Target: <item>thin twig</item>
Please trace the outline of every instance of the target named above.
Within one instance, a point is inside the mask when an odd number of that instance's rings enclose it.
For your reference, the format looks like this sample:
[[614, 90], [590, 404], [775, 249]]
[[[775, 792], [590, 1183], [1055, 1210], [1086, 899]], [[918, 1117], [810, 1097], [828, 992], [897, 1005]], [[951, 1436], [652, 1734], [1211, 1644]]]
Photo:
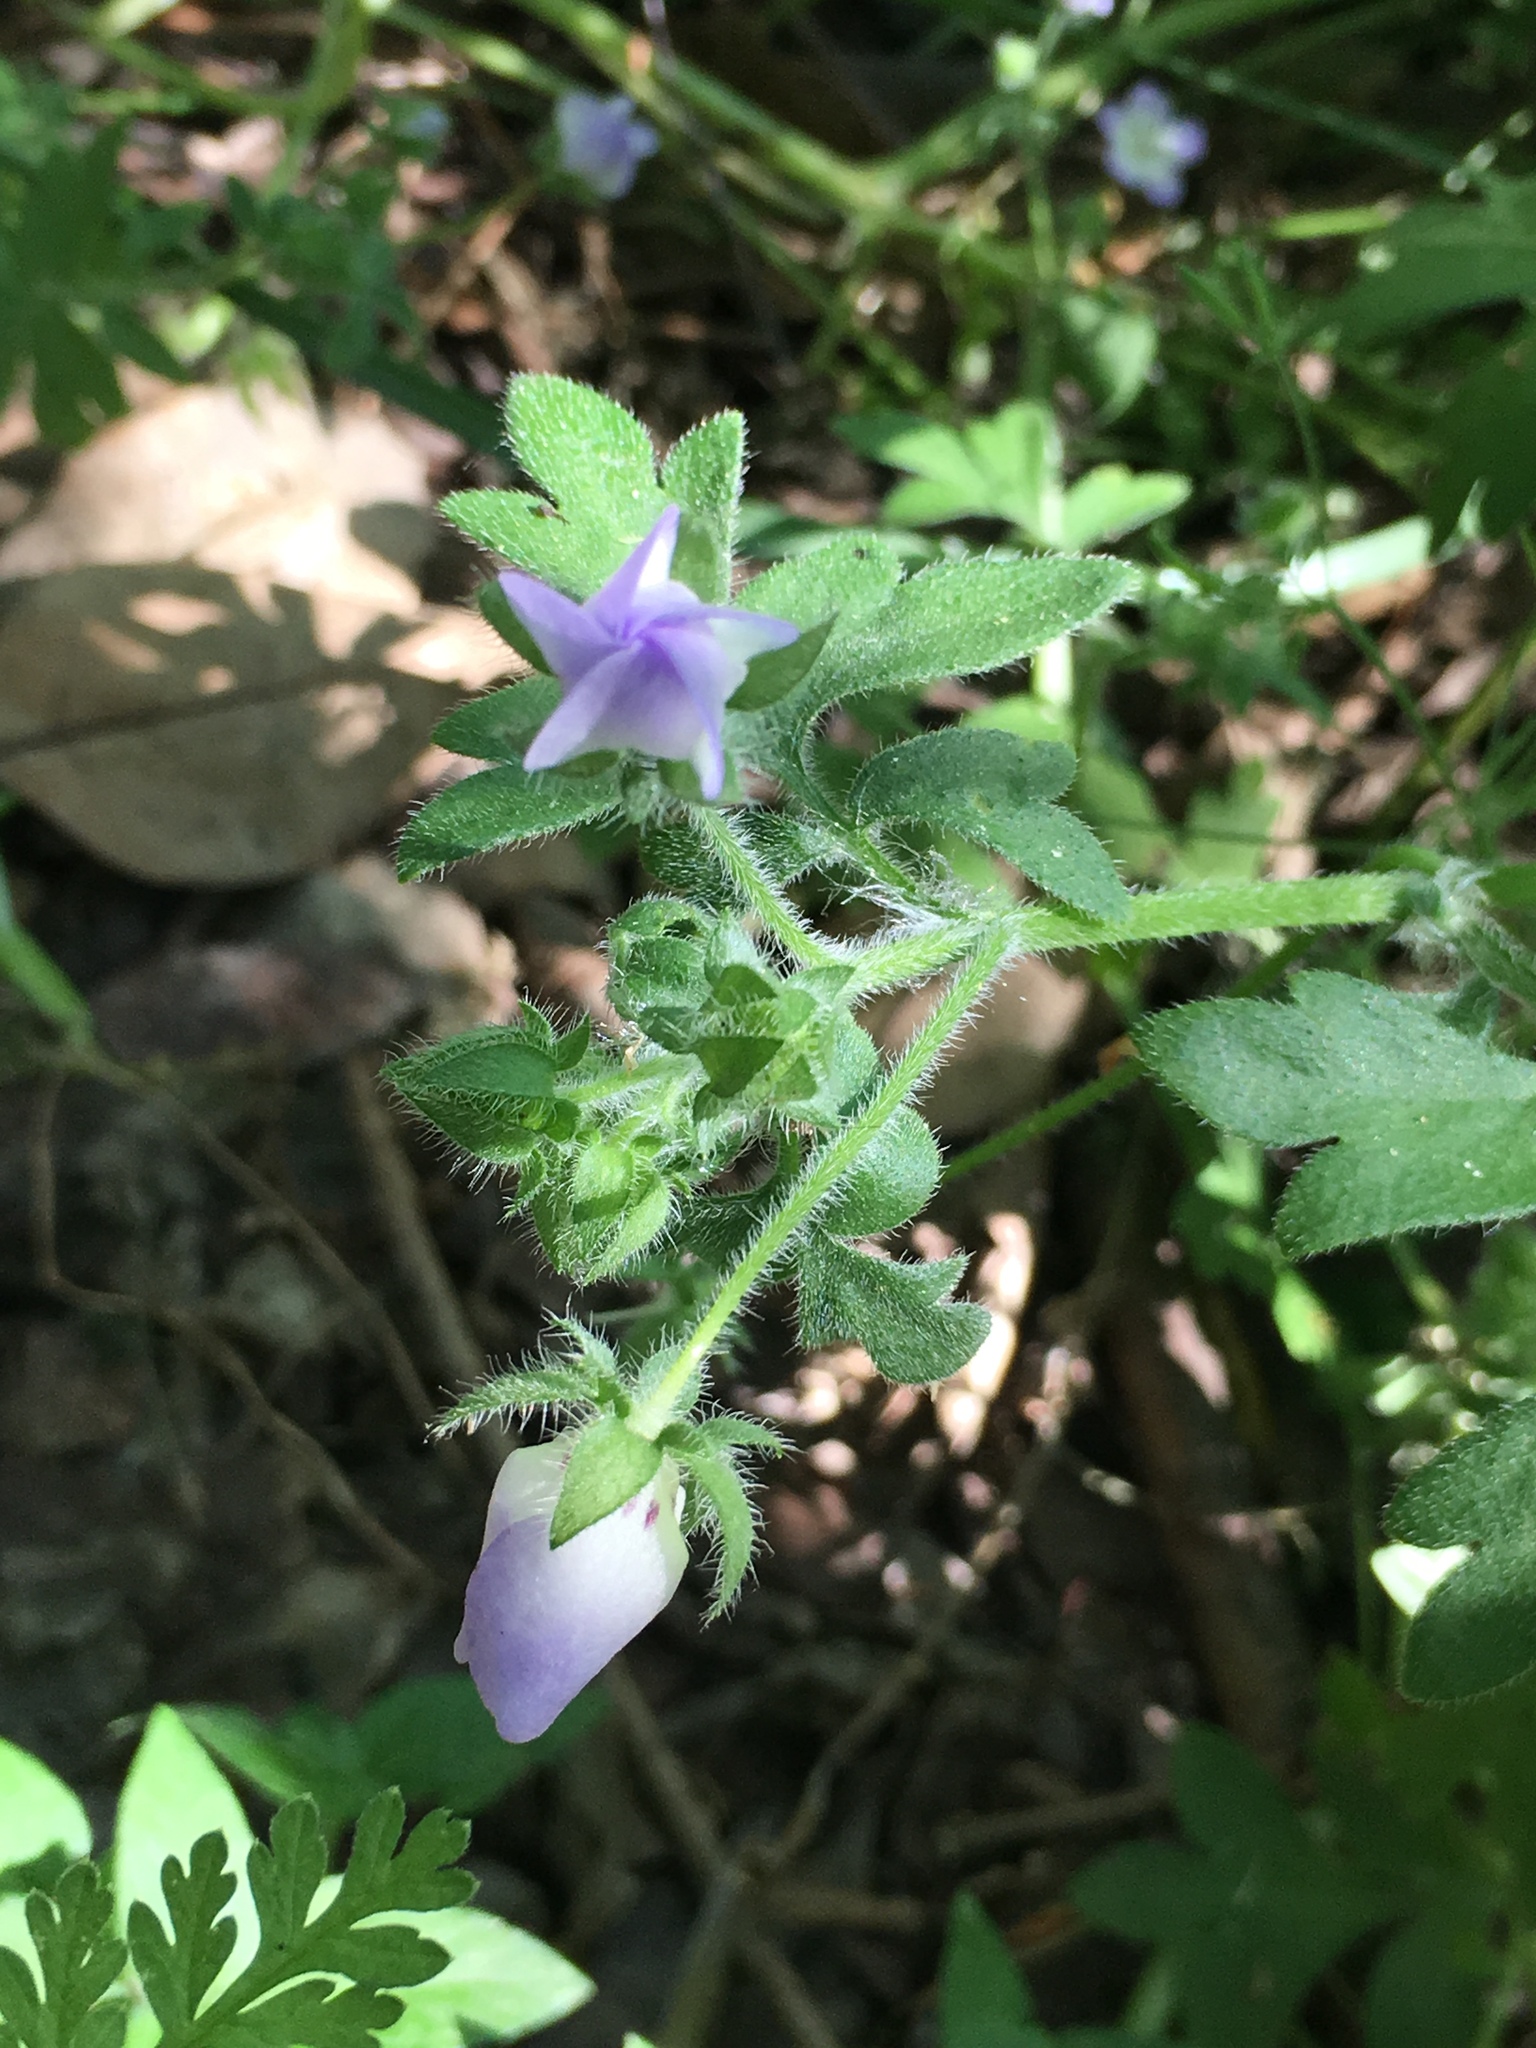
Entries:
[[60, 1072], [45, 1078], [39, 1098], [29, 1148], [34, 1259], [40, 1284], [62, 1301], [87, 1311], [148, 1319], [201, 1355], [233, 1386], [257, 1422], [310, 1472], [320, 1493], [340, 1521], [390, 1568], [414, 1584], [441, 1596], [447, 1589], [434, 1570], [386, 1528], [362, 1502], [340, 1467], [315, 1438], [271, 1404], [243, 1357], [204, 1317], [179, 1304], [159, 1303], [117, 1291], [84, 1286], [65, 1275], [58, 1261], [53, 1133], [57, 1105], [67, 1074]]
[[79, 1069], [127, 1093], [166, 1105], [206, 1156], [263, 1208], [307, 1252], [318, 1269], [350, 1303], [373, 1334], [387, 1370], [412, 1420], [426, 1432], [435, 1416], [437, 1405], [429, 1394], [410, 1351], [383, 1305], [302, 1211], [238, 1153], [170, 1088], [118, 1063], [94, 1056]]
[[[668, 1823], [680, 1849], [707, 1890], [729, 1886], [731, 1866], [709, 1818], [694, 1795], [681, 1764], [622, 1658], [608, 1666], [604, 1679], [641, 1774]], [[798, 2048], [840, 2048], [836, 2038], [801, 1977], [771, 1936], [750, 1926], [737, 1929], [735, 1939], [739, 1958], [770, 1998], [787, 2033]]]
[[[421, 1325], [435, 1351], [437, 1365], [449, 1389], [462, 1392], [485, 1377], [487, 1359], [466, 1318], [461, 1300], [422, 1210], [419, 1185], [404, 1152], [397, 1127], [382, 1095], [378, 1074], [367, 1057], [354, 1052], [343, 1064], [350, 1117], [367, 1162], [378, 1213], [402, 1280], [415, 1296]], [[500, 1430], [471, 1437], [471, 1451], [493, 1476], [503, 1462], [509, 1445]]]
[[971, 1857], [1071, 1833], [1103, 1827], [1120, 1827], [1163, 1811], [1169, 1803], [1169, 1789], [1160, 1785], [1139, 1785], [1120, 1790], [1047, 1803], [1013, 1812], [958, 1820], [936, 1830], [934, 1840], [940, 1855], [949, 1861], [962, 1861]]

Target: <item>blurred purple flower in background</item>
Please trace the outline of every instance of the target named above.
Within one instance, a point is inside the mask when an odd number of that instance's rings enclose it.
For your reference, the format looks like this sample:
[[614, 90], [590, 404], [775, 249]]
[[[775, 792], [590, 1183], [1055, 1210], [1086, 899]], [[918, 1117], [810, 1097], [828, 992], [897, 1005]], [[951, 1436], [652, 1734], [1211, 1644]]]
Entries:
[[561, 167], [584, 182], [600, 199], [613, 200], [626, 195], [634, 184], [639, 165], [659, 149], [658, 131], [637, 115], [634, 102], [624, 93], [604, 98], [583, 91], [564, 95], [554, 108]]
[[1061, 0], [1064, 11], [1073, 15], [1105, 19], [1110, 17], [1114, 11], [1115, 0]]
[[533, 739], [522, 764], [529, 772], [551, 767], [588, 751], [631, 747], [660, 758], [692, 761], [707, 799], [719, 796], [724, 779], [723, 716], [726, 703], [745, 677], [750, 658], [798, 639], [800, 629], [775, 618], [729, 607], [707, 606], [693, 591], [669, 576], [681, 515], [673, 505], [594, 596], [581, 605], [521, 571], [503, 572], [500, 586], [565, 688], [561, 702]]
[[455, 1657], [467, 1666], [503, 1740], [525, 1743], [545, 1731], [563, 1709], [672, 1598], [688, 1558], [677, 1518], [677, 1471], [665, 1462], [651, 1486], [556, 1549], [550, 1549], [549, 1529], [569, 1458], [569, 1442], [558, 1438], [508, 1455], [492, 1492], [481, 1555], [467, 1587], [463, 1625], [455, 1645]]
[[1157, 84], [1145, 80], [1133, 86], [1123, 99], [1103, 106], [1095, 121], [1106, 142], [1105, 163], [1108, 174], [1124, 187], [1140, 191], [1157, 205], [1173, 206], [1182, 199], [1185, 187], [1184, 170], [1206, 156], [1208, 132], [1200, 121], [1178, 116], [1165, 92]]

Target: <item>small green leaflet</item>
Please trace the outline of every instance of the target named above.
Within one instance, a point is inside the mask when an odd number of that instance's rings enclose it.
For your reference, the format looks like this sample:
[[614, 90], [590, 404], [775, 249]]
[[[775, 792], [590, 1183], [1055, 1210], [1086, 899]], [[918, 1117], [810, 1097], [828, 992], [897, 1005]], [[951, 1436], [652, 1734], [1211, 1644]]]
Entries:
[[1468, 1546], [1471, 1554], [1435, 1584], [1408, 1628], [1401, 1683], [1408, 1698], [1439, 1703], [1468, 1699], [1515, 1680], [1536, 1667], [1536, 1402], [1526, 1397], [1496, 1410], [1477, 1430], [1457, 1440], [1403, 1483], [1386, 1516], [1388, 1533], [1397, 1540], [1433, 1549]]
[[1054, 2034], [1038, 2024], [1027, 1983], [994, 1922], [972, 1893], [961, 1889], [952, 1899], [940, 1967], [938, 1994], [940, 2048], [1137, 2048], [1133, 2037], [1114, 2029], [1072, 2028]]
[[617, 808], [621, 799], [617, 776], [610, 770], [580, 776], [549, 768], [532, 775], [513, 762], [478, 772], [440, 792], [412, 817], [401, 838], [396, 862], [402, 880], [415, 880], [462, 858], [553, 833], [597, 818]]
[[822, 1231], [812, 1230], [802, 1245], [798, 1266], [800, 1335], [808, 1350], [847, 1342], [862, 1345], [884, 1377], [899, 1383], [924, 1384], [943, 1379], [967, 1364], [990, 1333], [991, 1317], [981, 1305], [950, 1300], [967, 1264], [963, 1256], [923, 1263], [888, 1261], [854, 1249]]
[[1002, 856], [1042, 888], [1094, 916], [1110, 920], [1122, 914], [1129, 898], [1106, 853], [1085, 824], [1049, 801], [1073, 780], [1074, 760], [1069, 748], [1049, 742], [1030, 744], [1005, 731], [975, 725], [928, 733], [876, 754], [857, 775], [849, 799], [860, 821], [885, 818], [917, 819], [932, 827], [947, 827]]
[[26, 1920], [43, 1981], [41, 1999], [31, 1967], [14, 1951], [0, 1946], [0, 2042], [9, 2048], [113, 2048], [122, 2042], [128, 2008], [121, 1999], [101, 2004], [118, 1979], [125, 1960], [125, 1947], [112, 1931], [112, 1896], [90, 1863], [79, 1863], [64, 1872], [50, 1894], [34, 1891], [27, 1900]]
[[745, 423], [739, 412], [721, 412], [695, 426], [673, 447], [661, 470], [662, 497], [681, 506], [683, 517], [672, 573], [710, 604], [728, 604], [745, 454]]
[[1399, 994], [1342, 974], [1310, 971], [1291, 978], [1291, 1003], [1223, 999], [1192, 1004], [1154, 1016], [1134, 1033], [1140, 1054], [1164, 1083], [1216, 1126], [1274, 1148], [1340, 1141], [1304, 1163], [1290, 1181], [1277, 1214], [1277, 1235], [1288, 1255], [1305, 1255], [1404, 1231], [1443, 1228], [1522, 1215], [1536, 1206], [1536, 1064], [1508, 1056], [1442, 1022], [1435, 998]]

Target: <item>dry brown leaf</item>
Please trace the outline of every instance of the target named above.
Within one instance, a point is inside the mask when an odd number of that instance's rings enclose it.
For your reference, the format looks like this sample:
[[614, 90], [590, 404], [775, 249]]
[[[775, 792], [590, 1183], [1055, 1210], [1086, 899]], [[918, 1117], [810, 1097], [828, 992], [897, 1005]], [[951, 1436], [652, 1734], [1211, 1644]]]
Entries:
[[310, 403], [267, 391], [254, 408], [232, 390], [206, 386], [161, 393], [69, 458], [44, 507], [0, 544], [0, 579], [14, 582], [0, 624], [0, 777], [102, 859], [157, 883], [233, 886], [285, 879], [318, 867], [363, 835], [387, 806], [451, 701], [441, 684], [481, 685], [507, 669], [506, 649], [470, 613], [421, 605], [416, 577], [438, 534], [421, 455], [379, 415], [344, 413], [328, 428]]

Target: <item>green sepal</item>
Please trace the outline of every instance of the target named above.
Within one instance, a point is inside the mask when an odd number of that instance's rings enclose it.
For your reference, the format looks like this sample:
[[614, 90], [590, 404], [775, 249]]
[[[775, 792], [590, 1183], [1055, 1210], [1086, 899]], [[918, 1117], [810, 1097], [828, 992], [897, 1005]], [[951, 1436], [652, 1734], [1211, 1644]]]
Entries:
[[550, 1546], [554, 1550], [627, 1503], [655, 1478], [665, 1456], [659, 1444], [638, 1434], [617, 1417], [603, 1415], [576, 1436], [550, 1526]]
[[730, 708], [733, 712], [748, 713], [766, 709], [793, 691], [804, 679], [818, 660], [836, 624], [835, 618], [829, 617], [801, 632], [796, 640], [781, 648], [771, 649], [753, 658], [748, 664], [746, 677], [730, 699]]

